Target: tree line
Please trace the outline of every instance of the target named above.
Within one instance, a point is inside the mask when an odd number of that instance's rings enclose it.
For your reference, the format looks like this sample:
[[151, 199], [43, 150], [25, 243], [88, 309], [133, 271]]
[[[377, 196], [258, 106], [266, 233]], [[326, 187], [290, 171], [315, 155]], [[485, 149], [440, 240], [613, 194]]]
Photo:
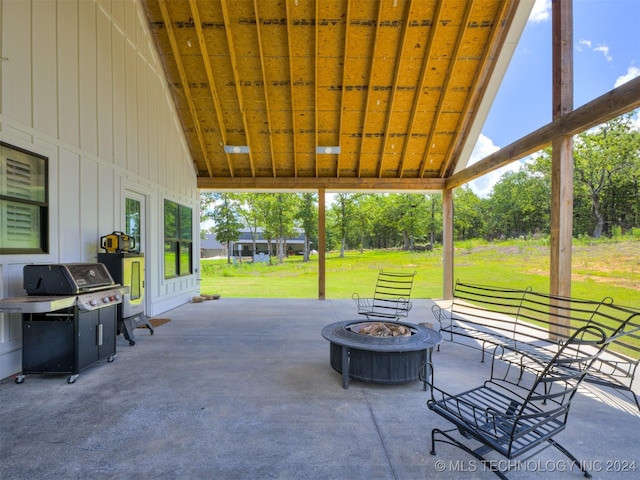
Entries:
[[[640, 133], [631, 113], [613, 120], [574, 138], [574, 236], [616, 236], [640, 229]], [[440, 194], [382, 194], [338, 193], [327, 208], [326, 247], [329, 251], [339, 249], [343, 256], [346, 249], [400, 248], [410, 250], [434, 245], [442, 240], [442, 198]], [[549, 234], [551, 203], [551, 150], [545, 149], [522, 163], [521, 168], [504, 174], [486, 198], [479, 197], [467, 185], [454, 190], [454, 240], [484, 238], [488, 240]], [[304, 253], [307, 261], [310, 248], [317, 248], [317, 193], [202, 193], [201, 198], [201, 221], [212, 218], [217, 239], [226, 244], [239, 240], [240, 228], [248, 228], [255, 242], [259, 229], [264, 238], [275, 245], [281, 262], [284, 255], [286, 239], [299, 236], [301, 230], [306, 238]]]

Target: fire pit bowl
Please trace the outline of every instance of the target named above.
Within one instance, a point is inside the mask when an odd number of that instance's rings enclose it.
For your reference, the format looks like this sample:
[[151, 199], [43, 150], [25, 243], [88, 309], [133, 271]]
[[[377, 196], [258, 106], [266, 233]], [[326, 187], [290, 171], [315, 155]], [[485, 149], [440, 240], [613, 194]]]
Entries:
[[[348, 388], [350, 378], [366, 382], [382, 384], [400, 384], [418, 380], [425, 364], [430, 363], [431, 350], [443, 339], [439, 333], [432, 329], [419, 325], [400, 322], [377, 322], [357, 320], [350, 320], [330, 324], [323, 328], [322, 336], [330, 342], [330, 366], [343, 376], [343, 387]], [[386, 329], [406, 331], [409, 333], [384, 336], [364, 333], [368, 331], [380, 332]], [[380, 326], [371, 324], [384, 324]]]

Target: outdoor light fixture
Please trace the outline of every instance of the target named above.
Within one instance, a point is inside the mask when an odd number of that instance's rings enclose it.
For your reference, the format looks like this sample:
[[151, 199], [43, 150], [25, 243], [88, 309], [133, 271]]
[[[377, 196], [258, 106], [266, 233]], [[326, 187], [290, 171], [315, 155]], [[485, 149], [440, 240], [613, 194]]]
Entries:
[[237, 146], [225, 145], [224, 148], [225, 153], [232, 154], [237, 154], [244, 153], [246, 154], [250, 152], [249, 147], [250, 146]]
[[340, 150], [340, 146], [317, 146], [316, 149], [316, 154], [339, 154], [341, 149]]

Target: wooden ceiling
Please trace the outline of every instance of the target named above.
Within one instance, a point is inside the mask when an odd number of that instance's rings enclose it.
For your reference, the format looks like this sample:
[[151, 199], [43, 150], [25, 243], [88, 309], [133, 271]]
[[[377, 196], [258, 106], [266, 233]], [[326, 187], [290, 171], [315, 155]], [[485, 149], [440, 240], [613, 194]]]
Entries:
[[465, 166], [471, 150], [466, 143], [475, 141], [470, 132], [513, 19], [522, 1], [502, 0], [142, 0], [197, 170], [199, 189], [249, 188], [410, 189], [440, 189], [461, 163]]

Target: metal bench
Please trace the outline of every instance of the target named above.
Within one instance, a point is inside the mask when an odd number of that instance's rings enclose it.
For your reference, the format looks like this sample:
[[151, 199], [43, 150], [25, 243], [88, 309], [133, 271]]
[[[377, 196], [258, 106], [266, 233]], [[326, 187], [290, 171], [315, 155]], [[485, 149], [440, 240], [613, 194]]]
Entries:
[[[491, 450], [511, 460], [523, 457], [529, 458], [552, 446], [564, 454], [576, 465], [580, 467], [586, 477], [591, 476], [582, 463], [564, 447], [553, 438], [565, 429], [571, 402], [579, 386], [594, 363], [602, 354], [607, 344], [605, 331], [593, 325], [579, 328], [561, 347], [539, 374], [523, 373], [512, 364], [499, 361], [498, 357], [493, 357], [490, 378], [480, 386], [461, 393], [452, 394], [433, 384], [433, 377], [427, 381], [431, 395], [427, 403], [429, 409], [453, 424], [455, 428], [447, 430], [434, 428], [431, 433], [431, 454], [436, 455], [435, 442], [447, 443], [462, 449], [488, 466], [496, 466], [483, 456]], [[479, 445], [468, 445], [454, 435], [456, 429], [463, 438], [477, 441]], [[491, 468], [498, 477], [506, 479], [505, 472], [497, 468]], [[509, 466], [515, 462], [506, 462]]]
[[[606, 299], [590, 312], [581, 308], [582, 318], [577, 315], [570, 315], [576, 308], [576, 304], [584, 306], [585, 302], [569, 298], [560, 303], [552, 296], [529, 291], [525, 300], [525, 307], [521, 312], [520, 320], [522, 325], [536, 322], [542, 316], [548, 319], [561, 318], [570, 319], [570, 326], [555, 325], [551, 320], [538, 325], [555, 331], [552, 337], [559, 346], [577, 329], [583, 326], [597, 326], [605, 332], [608, 345], [605, 351], [594, 363], [585, 378], [585, 382], [630, 393], [640, 411], [640, 402], [632, 387], [640, 359], [640, 309], [616, 304]], [[513, 352], [522, 369], [539, 370], [551, 359], [558, 347], [548, 348], [548, 340], [514, 345], [508, 345], [504, 348], [498, 347], [494, 353], [501, 354], [502, 358], [509, 359], [508, 352]], [[522, 315], [522, 312], [537, 312], [535, 316], [530, 314]]]
[[[482, 352], [481, 362], [484, 362], [487, 346], [505, 345], [514, 342], [521, 307], [525, 295], [529, 290], [495, 286], [470, 284], [457, 281], [455, 286], [453, 299], [449, 308], [443, 308], [436, 304], [432, 306], [432, 311], [439, 324], [439, 330], [445, 340], [463, 343], [472, 347], [479, 346]], [[464, 339], [474, 340], [477, 342], [464, 342]]]
[[640, 411], [639, 399], [632, 388], [636, 371], [640, 362], [640, 309], [617, 305], [608, 297], [600, 301], [561, 297], [533, 291], [529, 288], [521, 290], [516, 289], [456, 282], [453, 301], [448, 309], [434, 304], [432, 310], [444, 339], [482, 350], [481, 362], [485, 360], [485, 352], [491, 347], [491, 354], [498, 355], [504, 360], [519, 364], [522, 369], [541, 370], [564, 343], [581, 327], [592, 325], [603, 329], [611, 345], [587, 375], [587, 382], [628, 392], [632, 395], [636, 405]]
[[380, 270], [377, 280], [373, 297], [361, 298], [358, 293], [354, 293], [352, 297], [357, 306], [358, 314], [366, 316], [367, 319], [384, 319], [397, 321], [400, 318], [406, 318], [412, 307], [410, 299], [413, 282], [416, 272], [409, 273], [401, 272], [392, 272]]

